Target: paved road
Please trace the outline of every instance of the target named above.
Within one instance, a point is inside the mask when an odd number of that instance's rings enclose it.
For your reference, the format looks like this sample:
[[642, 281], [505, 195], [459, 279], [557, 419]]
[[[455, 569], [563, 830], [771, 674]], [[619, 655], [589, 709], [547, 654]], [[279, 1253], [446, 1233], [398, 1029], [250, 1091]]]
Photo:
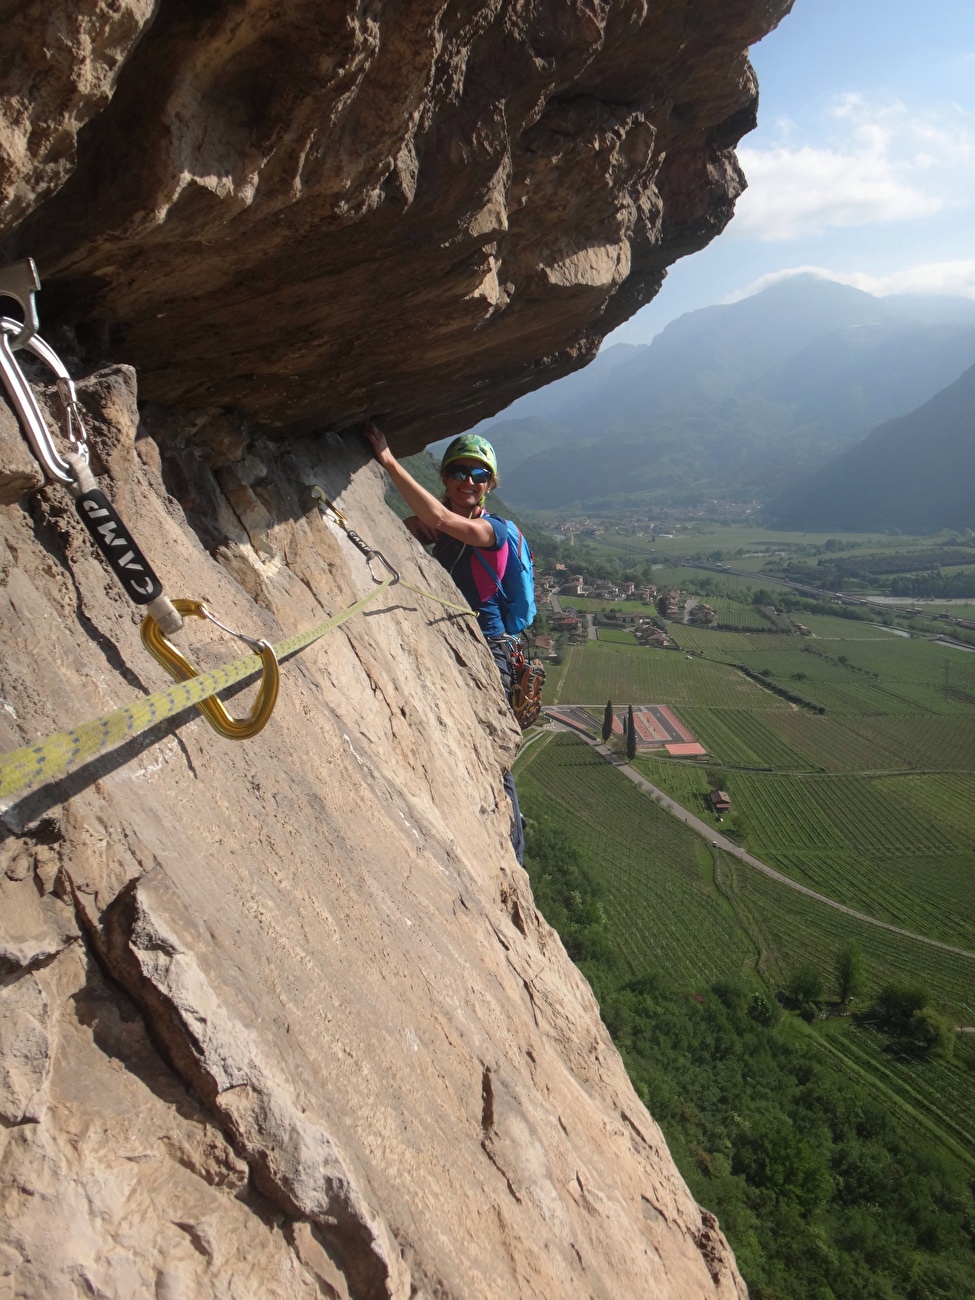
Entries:
[[593, 641], [598, 639], [594, 613], [587, 613], [588, 633], [588, 639]]
[[[863, 922], [925, 944], [975, 961], [975, 952], [953, 946], [884, 922], [846, 906], [803, 885], [767, 865], [718, 832], [714, 827], [688, 811], [645, 778], [627, 763], [621, 761], [606, 745], [589, 737], [582, 736], [595, 750], [637, 786], [655, 798], [660, 805], [685, 822], [688, 827], [707, 839], [709, 843], [770, 878], [801, 894]], [[551, 726], [556, 730], [571, 731], [575, 736], [580, 733], [553, 720]]]

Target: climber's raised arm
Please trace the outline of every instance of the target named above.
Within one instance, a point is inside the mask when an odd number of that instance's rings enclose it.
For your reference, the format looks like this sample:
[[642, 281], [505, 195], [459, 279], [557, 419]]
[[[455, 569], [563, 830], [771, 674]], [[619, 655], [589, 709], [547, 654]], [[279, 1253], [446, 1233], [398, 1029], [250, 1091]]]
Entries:
[[442, 463], [441, 478], [444, 484], [446, 500], [439, 500], [412, 477], [391, 452], [384, 434], [372, 423], [363, 428], [363, 436], [371, 446], [376, 460], [389, 475], [394, 485], [406, 502], [416, 513], [416, 522], [407, 521], [407, 526], [420, 541], [425, 540], [424, 531], [433, 534], [429, 540], [442, 533], [468, 545], [480, 548], [494, 548], [497, 544], [496, 532], [488, 520], [480, 517], [482, 499], [496, 480], [491, 467], [480, 458], [462, 456]]

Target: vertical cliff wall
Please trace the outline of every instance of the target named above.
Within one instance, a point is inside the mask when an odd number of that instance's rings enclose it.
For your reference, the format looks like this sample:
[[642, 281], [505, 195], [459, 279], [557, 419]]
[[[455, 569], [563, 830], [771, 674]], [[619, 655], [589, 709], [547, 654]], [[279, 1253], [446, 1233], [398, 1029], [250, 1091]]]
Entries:
[[[267, 729], [248, 743], [220, 740], [192, 710], [4, 806], [0, 856], [0, 1296], [225, 1297], [729, 1297], [745, 1292], [718, 1226], [692, 1202], [602, 1027], [591, 993], [540, 916], [507, 842], [508, 808], [499, 779], [519, 743], [489, 655], [470, 621], [400, 585], [282, 669], [281, 697]], [[602, 333], [653, 293], [668, 262], [702, 244], [728, 219], [741, 182], [732, 148], [754, 113], [755, 88], [743, 50], [782, 14], [786, 2], [374, 4], [91, 0], [14, 6], [3, 56], [0, 199], [8, 257], [36, 255], [44, 280], [42, 324], [77, 374], [100, 483], [135, 532], [172, 596], [202, 597], [225, 623], [274, 642], [373, 590], [362, 556], [313, 506], [316, 482], [413, 585], [450, 599], [456, 591], [383, 506], [381, 477], [347, 427], [380, 412], [403, 449], [462, 426], [593, 355]], [[0, 746], [7, 751], [163, 687], [165, 675], [141, 647], [137, 615], [93, 549], [63, 488], [43, 485], [12, 414], [0, 403]], [[218, 629], [193, 621], [179, 643], [205, 668], [239, 655]], [[243, 712], [252, 687], [228, 701]]]

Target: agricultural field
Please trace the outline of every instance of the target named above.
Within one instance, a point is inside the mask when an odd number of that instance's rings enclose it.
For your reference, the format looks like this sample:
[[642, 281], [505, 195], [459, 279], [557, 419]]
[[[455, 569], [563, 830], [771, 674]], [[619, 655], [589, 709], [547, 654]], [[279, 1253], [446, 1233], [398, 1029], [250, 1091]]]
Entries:
[[952, 1058], [945, 1062], [899, 1059], [884, 1050], [883, 1040], [869, 1030], [849, 1020], [831, 1022], [828, 1032], [815, 1038], [822, 1048], [840, 1059], [846, 1069], [885, 1093], [917, 1118], [917, 1122], [964, 1154], [975, 1148], [975, 1043], [972, 1036], [961, 1037]]
[[[768, 714], [767, 724], [789, 745], [807, 759], [807, 770], [821, 769], [830, 772], [848, 772], [852, 773], [899, 769], [912, 766], [895, 744], [885, 743], [881, 735], [863, 730], [859, 724], [865, 720], [846, 717], [818, 716], [803, 709]], [[731, 762], [719, 750], [715, 756], [722, 762]], [[912, 725], [917, 719], [903, 719]]]
[[[556, 814], [602, 887], [607, 916], [634, 977], [662, 966], [691, 987], [754, 970], [778, 988], [800, 961], [812, 961], [830, 982], [833, 958], [840, 945], [853, 939], [863, 951], [867, 981], [863, 1004], [888, 981], [923, 982], [944, 1012], [964, 1024], [975, 1023], [975, 956], [964, 956], [873, 924], [797, 892], [719, 851], [713, 859], [706, 845], [576, 737], [560, 733], [533, 746], [515, 768], [523, 803], [529, 819], [537, 807]], [[833, 1053], [881, 1094], [970, 1156], [975, 1150], [975, 1040], [960, 1042], [955, 1058], [947, 1062], [899, 1061], [884, 1053], [882, 1039], [846, 1020], [823, 1025], [823, 1051]], [[674, 794], [682, 783], [687, 806], [693, 806], [692, 786], [705, 789], [704, 772], [689, 765], [637, 761], [641, 770], [669, 769]], [[827, 838], [835, 833], [819, 799], [811, 797], [805, 811]], [[859, 864], [848, 850], [843, 863], [852, 875]]]
[[710, 786], [706, 769], [697, 763], [677, 762], [645, 754], [633, 760], [631, 765], [650, 782], [697, 816], [712, 815], [705, 801]]
[[700, 978], [713, 979], [730, 970], [740, 970], [756, 953], [710, 878], [714, 868], [711, 854], [705, 843], [624, 778], [582, 740], [563, 732], [542, 747], [535, 744], [515, 769], [522, 808], [529, 819], [540, 802], [556, 809], [570, 836], [606, 888], [606, 912], [634, 977], [661, 964], [691, 985]]
[[[791, 771], [809, 771], [811, 766], [808, 756], [790, 744], [777, 730], [775, 719], [796, 717], [798, 711], [784, 709], [761, 711], [753, 709], [709, 708], [684, 705], [682, 709], [682, 716], [694, 734], [718, 764], [736, 767]], [[801, 716], [812, 719], [813, 715], [803, 712]]]
[[760, 632], [769, 630], [769, 622], [759, 611], [755, 605], [721, 596], [703, 596], [703, 600], [714, 608], [718, 616], [719, 623], [738, 630]]
[[729, 631], [696, 627], [677, 623], [669, 623], [668, 634], [680, 648], [702, 654], [709, 658], [734, 663], [740, 662], [744, 654], [755, 652], [780, 650], [795, 643], [795, 638], [768, 632]]
[[[897, 648], [890, 644], [863, 650], [859, 642], [846, 643], [838, 652], [828, 650], [829, 658], [822, 657], [823, 644], [782, 636], [779, 649], [742, 654], [739, 661], [754, 672], [767, 673], [773, 682], [796, 692], [833, 713], [872, 715], [947, 714], [966, 711], [975, 716], [975, 691], [968, 703], [970, 673], [967, 663], [959, 671], [949, 667], [950, 690], [947, 694], [938, 674], [942, 669], [944, 653], [958, 653], [926, 642], [905, 641], [901, 642], [902, 668], [881, 671], [870, 666], [875, 663], [897, 663]], [[936, 660], [924, 652], [941, 650]], [[849, 662], [840, 662], [838, 655], [843, 654]]]
[[671, 705], [698, 703], [715, 707], [788, 707], [785, 701], [780, 701], [730, 666], [687, 656], [671, 650], [629, 646], [597, 641], [569, 647], [563, 673], [555, 688], [547, 682], [543, 698], [546, 703], [590, 704], [611, 699], [617, 704], [642, 703], [664, 703]]
[[582, 612], [596, 612], [613, 609], [621, 609], [628, 613], [639, 614], [650, 616], [657, 614], [655, 606], [621, 598], [613, 600], [606, 600], [589, 597], [580, 597], [568, 595], [559, 597], [563, 610], [570, 608]]
[[604, 627], [598, 627], [597, 636], [600, 641], [605, 642], [631, 646], [637, 646], [638, 642], [634, 633], [620, 629]]
[[741, 921], [761, 952], [759, 968], [779, 985], [796, 965], [805, 959], [814, 962], [828, 978], [836, 948], [853, 939], [864, 953], [867, 982], [864, 1003], [888, 982], [921, 983], [929, 989], [943, 1010], [962, 1024], [974, 1024], [975, 959], [950, 952], [869, 923], [821, 903], [755, 871], [726, 854], [722, 854], [716, 879], [731, 901]]
[[935, 775], [916, 775], [877, 779], [873, 784], [886, 798], [900, 800], [948, 829], [952, 842], [965, 849], [975, 849], [975, 772], [963, 773], [939, 773]]
[[[940, 942], [975, 950], [975, 803], [952, 808], [952, 818], [939, 818], [939, 811], [951, 802], [931, 777], [927, 790], [915, 785], [926, 778], [898, 777], [876, 779], [820, 776], [803, 779], [730, 770], [724, 782], [750, 852], [791, 879], [835, 901], [880, 920]], [[705, 799], [709, 786], [706, 771], [692, 764], [678, 764], [645, 756], [634, 764], [650, 781], [698, 817], [712, 820]], [[900, 791], [909, 783], [915, 786], [909, 800]], [[970, 782], [956, 792], [971, 795]]]
[[[719, 829], [787, 879], [774, 880], [700, 838], [605, 762], [597, 777], [591, 748], [567, 734], [530, 753], [519, 777], [527, 808], [555, 808], [569, 835], [583, 837], [586, 860], [606, 890], [606, 909], [635, 974], [665, 965], [690, 987], [703, 988], [718, 972], [761, 979], [776, 990], [805, 959], [822, 970], [831, 997], [833, 959], [840, 945], [853, 939], [862, 950], [868, 987], [853, 1009], [864, 1009], [881, 986], [896, 981], [926, 987], [941, 1012], [959, 1025], [975, 1027], [975, 657], [919, 636], [903, 637], [865, 621], [818, 614], [794, 614], [814, 634], [809, 637], [746, 629], [755, 615], [744, 597], [737, 631], [668, 625], [677, 652], [600, 642], [572, 648], [561, 676], [547, 685], [546, 696], [564, 704], [657, 703], [672, 706], [709, 752], [705, 763], [646, 753], [632, 763], [647, 779], [704, 824], [718, 828], [705, 797], [717, 779], [730, 794], [733, 808]], [[975, 1033], [958, 1035], [951, 1060], [900, 1059], [886, 1050], [885, 1039], [851, 1017], [798, 1026], [842, 1072], [863, 1082], [914, 1125], [970, 1160], [975, 1156]], [[825, 709], [824, 715], [775, 695], [734, 668], [770, 673], [769, 683]], [[724, 595], [710, 600], [729, 624], [736, 603]], [[878, 552], [913, 545], [910, 539], [877, 539]], [[687, 554], [704, 548], [700, 539], [681, 538]], [[963, 606], [931, 605], [966, 617]], [[729, 554], [730, 540], [716, 535], [715, 544]], [[758, 572], [750, 585], [774, 587]], [[823, 900], [802, 893], [787, 882], [823, 895]], [[684, 568], [683, 582], [703, 575]]]
[[[750, 852], [796, 882], [875, 919], [944, 944], [975, 951], [975, 657], [918, 637], [899, 637], [864, 622], [811, 614], [806, 620], [814, 636], [696, 629], [673, 623], [671, 630], [685, 653], [599, 643], [573, 647], [561, 678], [550, 691], [562, 703], [660, 703], [674, 706], [703, 745], [732, 799], [733, 827]], [[707, 765], [646, 755], [634, 763], [657, 786], [698, 816], [711, 817], [704, 800], [710, 785]], [[821, 715], [775, 695], [733, 667], [738, 663], [827, 712]]]
[[797, 615], [798, 620], [808, 627], [816, 638], [828, 640], [840, 640], [893, 641], [905, 639], [879, 625], [882, 611], [878, 610], [878, 624], [858, 619], [811, 613]]

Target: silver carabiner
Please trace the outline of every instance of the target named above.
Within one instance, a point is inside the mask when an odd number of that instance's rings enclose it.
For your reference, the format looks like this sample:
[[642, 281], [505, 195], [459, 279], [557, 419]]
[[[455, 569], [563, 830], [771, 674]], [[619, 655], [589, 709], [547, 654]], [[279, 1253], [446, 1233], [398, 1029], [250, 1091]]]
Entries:
[[365, 556], [370, 575], [374, 583], [379, 584], [385, 580], [376, 575], [372, 567], [373, 559], [381, 562], [391, 575], [395, 584], [401, 580], [400, 574], [390, 563], [382, 553], [368, 545], [350, 526], [342, 513], [326, 496], [321, 486], [316, 484], [311, 489], [311, 497], [317, 501], [320, 515], [342, 529], [356, 548]]
[[66, 414], [67, 436], [73, 452], [87, 464], [88, 454], [85, 431], [78, 406], [73, 382], [66, 368], [52, 348], [31, 329], [24, 344], [19, 342], [28, 327], [10, 318], [0, 316], [0, 379], [9, 396], [33, 451], [48, 478], [72, 487], [78, 479], [74, 470], [58, 451], [43, 413], [14, 353], [18, 347], [23, 346], [47, 365], [56, 376], [58, 393]]
[[34, 295], [41, 287], [36, 265], [31, 258], [22, 261], [0, 269], [0, 296], [11, 297], [20, 304], [24, 312], [24, 321], [13, 344], [14, 348], [26, 347], [33, 335], [39, 330], [39, 322]]

